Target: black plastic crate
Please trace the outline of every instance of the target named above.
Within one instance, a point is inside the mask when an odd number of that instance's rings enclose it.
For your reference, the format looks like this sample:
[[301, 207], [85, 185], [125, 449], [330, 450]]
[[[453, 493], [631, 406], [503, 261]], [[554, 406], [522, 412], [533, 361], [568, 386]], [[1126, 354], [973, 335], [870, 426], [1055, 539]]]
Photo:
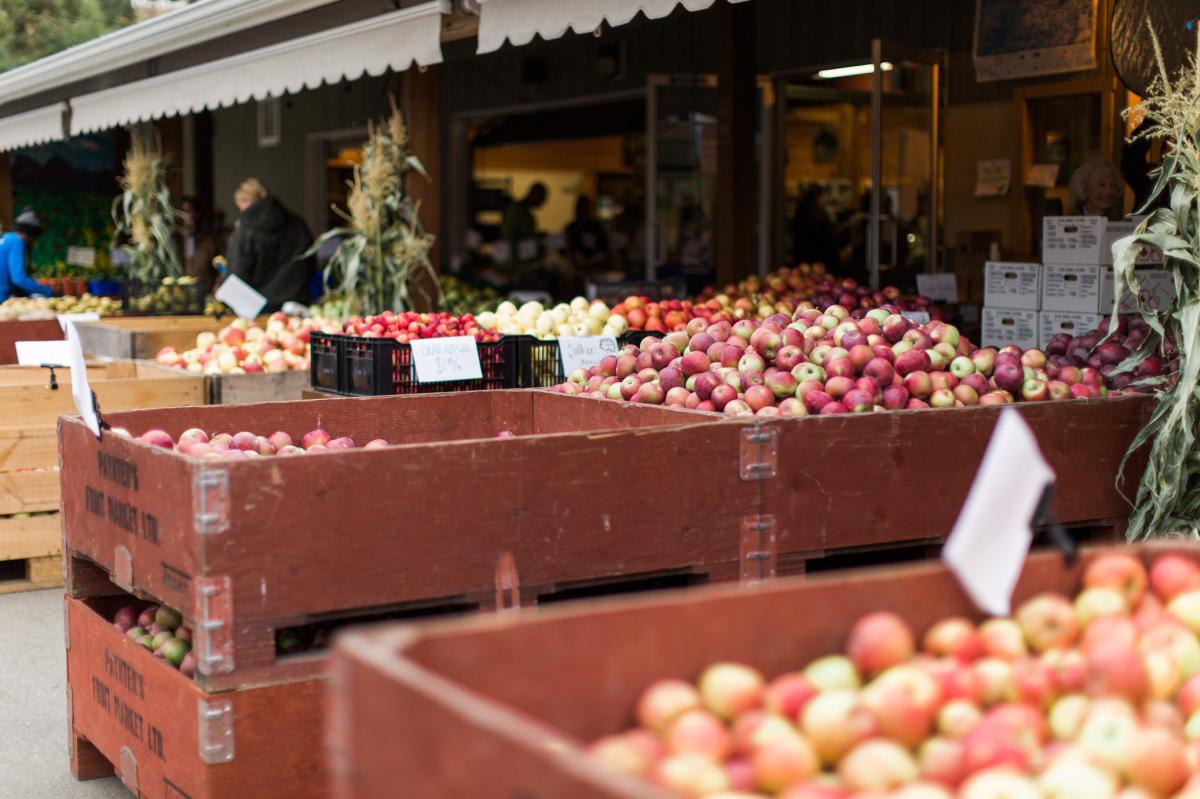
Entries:
[[[481, 342], [477, 344], [483, 378], [479, 380], [452, 381], [422, 384], [418, 382], [411, 347], [389, 338], [370, 338], [337, 334], [315, 334], [311, 335], [312, 351], [310, 373], [314, 387], [350, 396], [374, 396], [515, 388], [517, 381], [516, 342], [511, 338], [504, 338], [497, 342]], [[336, 359], [337, 389], [330, 389], [331, 379], [328, 365], [331, 352]]]
[[313, 331], [310, 338], [310, 371], [311, 385], [315, 389], [331, 392], [341, 392], [340, 374], [341, 370], [340, 364], [344, 361], [342, 342], [343, 336]]
[[129, 316], [154, 315], [204, 315], [206, 300], [204, 288], [200, 281], [187, 277], [181, 278], [166, 278], [164, 282], [152, 283], [129, 279], [123, 283], [123, 295], [122, 314]]
[[[551, 387], [562, 383], [566, 378], [561, 365], [558, 340], [540, 340], [531, 336], [515, 337], [518, 368], [518, 388], [527, 388]], [[641, 341], [650, 336], [662, 338], [663, 334], [652, 331], [637, 330], [628, 332], [617, 339], [619, 347], [629, 344], [639, 345]]]

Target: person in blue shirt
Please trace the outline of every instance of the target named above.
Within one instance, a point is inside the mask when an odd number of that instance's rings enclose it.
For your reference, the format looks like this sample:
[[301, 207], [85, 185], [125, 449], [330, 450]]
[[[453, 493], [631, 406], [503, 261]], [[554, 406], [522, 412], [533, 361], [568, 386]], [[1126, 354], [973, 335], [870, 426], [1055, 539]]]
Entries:
[[40, 220], [32, 208], [26, 208], [16, 219], [15, 229], [0, 237], [0, 302], [14, 296], [52, 296], [53, 292], [49, 287], [41, 285], [29, 276], [26, 269], [33, 244], [43, 229]]

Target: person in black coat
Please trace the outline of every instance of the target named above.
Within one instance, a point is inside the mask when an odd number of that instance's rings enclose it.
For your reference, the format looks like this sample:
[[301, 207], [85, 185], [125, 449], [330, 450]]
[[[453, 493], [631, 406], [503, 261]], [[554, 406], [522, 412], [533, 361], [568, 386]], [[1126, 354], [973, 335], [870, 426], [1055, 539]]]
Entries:
[[315, 266], [312, 258], [302, 257], [314, 240], [304, 221], [267, 192], [261, 181], [251, 178], [242, 183], [235, 193], [235, 202], [241, 215], [228, 244], [228, 266], [230, 273], [238, 276], [267, 298], [266, 312], [277, 310], [286, 302], [293, 301], [308, 305], [312, 300], [310, 282]]

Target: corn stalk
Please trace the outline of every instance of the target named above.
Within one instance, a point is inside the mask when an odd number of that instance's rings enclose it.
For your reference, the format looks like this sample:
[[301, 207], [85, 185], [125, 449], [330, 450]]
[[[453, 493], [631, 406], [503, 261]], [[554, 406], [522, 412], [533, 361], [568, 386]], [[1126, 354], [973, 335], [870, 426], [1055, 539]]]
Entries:
[[[393, 99], [391, 114], [382, 125], [370, 127], [368, 139], [362, 149], [362, 159], [348, 185], [347, 210], [333, 208], [348, 224], [327, 231], [318, 238], [308, 253], [313, 254], [331, 239], [340, 239], [338, 247], [325, 268], [325, 283], [334, 292], [351, 300], [346, 310], [364, 314], [410, 310], [416, 305], [433, 308], [441, 297], [441, 287], [430, 260], [430, 252], [434, 239], [420, 224], [420, 205], [404, 193], [404, 178], [411, 170], [429, 178], [418, 158], [410, 151], [406, 124]], [[434, 288], [432, 294], [427, 290], [425, 281]]]
[[158, 145], [150, 140], [149, 134], [134, 133], [130, 149], [123, 162], [124, 171], [119, 180], [122, 192], [113, 202], [112, 213], [117, 235], [127, 235], [129, 243], [119, 246], [130, 258], [129, 277], [147, 284], [157, 284], [165, 277], [182, 274], [175, 236], [180, 215], [172, 205], [168, 183], [168, 164]]
[[[1157, 388], [1156, 405], [1148, 423], [1137, 435], [1121, 464], [1120, 485], [1126, 464], [1132, 454], [1150, 441], [1149, 461], [1137, 489], [1127, 535], [1130, 541], [1163, 536], [1200, 538], [1200, 460], [1196, 448], [1196, 425], [1200, 417], [1200, 234], [1197, 197], [1200, 192], [1200, 36], [1189, 62], [1173, 80], [1167, 71], [1155, 32], [1150, 28], [1159, 72], [1144, 102], [1124, 113], [1142, 114], [1151, 123], [1143, 135], [1163, 140], [1168, 150], [1161, 165], [1150, 172], [1156, 183], [1142, 213], [1165, 195], [1169, 207], [1155, 209], [1137, 227], [1132, 235], [1114, 243], [1114, 303], [1109, 334], [1118, 328], [1117, 310], [1127, 289], [1137, 298], [1138, 312], [1150, 329], [1142, 344], [1118, 366], [1117, 372], [1129, 372], [1160, 351], [1167, 357], [1178, 357], [1178, 367], [1172, 374], [1146, 378], [1133, 384]], [[1160, 249], [1174, 281], [1175, 296], [1166, 309], [1156, 310], [1143, 306], [1135, 263], [1143, 244]]]

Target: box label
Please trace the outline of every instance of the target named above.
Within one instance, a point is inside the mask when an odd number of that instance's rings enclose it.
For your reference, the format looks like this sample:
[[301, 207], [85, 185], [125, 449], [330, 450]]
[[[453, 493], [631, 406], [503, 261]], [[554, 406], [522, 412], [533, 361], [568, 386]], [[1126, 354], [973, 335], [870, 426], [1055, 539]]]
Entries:
[[1075, 216], [1066, 216], [1058, 217], [1048, 216], [1043, 218], [1043, 237], [1042, 241], [1043, 261], [1048, 263], [1071, 264], [1101, 264], [1101, 251], [1104, 245], [1107, 220], [1103, 217]]
[[985, 305], [993, 307], [1037, 311], [1039, 299], [1041, 265], [1031, 263], [985, 262], [984, 287]]
[[618, 351], [618, 345], [615, 337], [607, 336], [593, 336], [591, 337], [560, 337], [558, 341], [560, 360], [564, 376], [568, 375], [576, 369], [586, 369], [597, 364], [606, 356], [615, 355]]
[[[1113, 252], [1113, 245], [1119, 240], [1128, 236], [1132, 235], [1139, 222], [1135, 221], [1127, 221], [1113, 222], [1109, 221], [1107, 225], [1100, 263], [1110, 265], [1114, 263]], [[1162, 264], [1164, 260], [1162, 251], [1157, 248], [1143, 244], [1139, 246], [1139, 250], [1135, 263], [1139, 265], [1152, 264]]]
[[1040, 333], [1038, 346], [1045, 347], [1053, 336], [1060, 333], [1066, 333], [1072, 336], [1080, 336], [1098, 327], [1102, 317], [1096, 313], [1087, 313], [1052, 311], [1044, 311], [1039, 315]]
[[1042, 310], [1082, 312], [1095, 312], [1099, 309], [1101, 292], [1101, 266], [1085, 266], [1045, 264], [1042, 271], [1042, 293], [1041, 306]]
[[15, 343], [18, 362], [20, 366], [36, 366], [51, 365], [64, 368], [70, 364], [70, 347], [68, 341], [19, 341]]
[[981, 331], [981, 342], [984, 347], [1000, 347], [1011, 344], [1026, 348], [1036, 347], [1038, 339], [1038, 313], [1034, 311], [1008, 309], [984, 308], [982, 312]]
[[418, 383], [431, 383], [462, 380], [478, 380], [483, 378], [476, 340], [473, 336], [457, 336], [453, 337], [414, 340], [410, 343]]
[[[1136, 275], [1139, 285], [1139, 294], [1143, 307], [1150, 310], [1165, 310], [1175, 295], [1175, 286], [1173, 274], [1165, 270], [1137, 270]], [[1099, 310], [1103, 313], [1111, 313], [1115, 291], [1113, 269], [1105, 266], [1103, 274], [1101, 296]], [[1122, 313], [1134, 313], [1138, 311], [1136, 299], [1127, 284], [1118, 311]]]

